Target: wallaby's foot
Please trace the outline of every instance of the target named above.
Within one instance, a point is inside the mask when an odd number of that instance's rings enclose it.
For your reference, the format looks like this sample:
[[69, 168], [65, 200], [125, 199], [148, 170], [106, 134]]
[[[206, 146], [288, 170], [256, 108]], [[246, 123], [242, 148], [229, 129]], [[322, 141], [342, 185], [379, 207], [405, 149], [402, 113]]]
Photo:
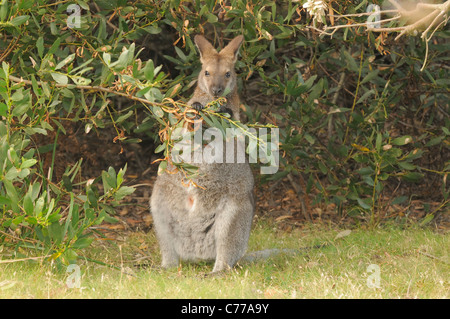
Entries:
[[213, 268], [212, 273], [220, 272], [229, 271], [232, 269], [232, 265], [234, 265], [234, 263], [229, 263], [224, 260], [223, 261], [223, 257], [217, 257]]
[[166, 269], [171, 268], [178, 267], [179, 265], [179, 257], [172, 252], [170, 251], [164, 251], [162, 257], [161, 267]]
[[178, 261], [176, 262], [169, 262], [171, 263], [166, 262], [162, 262], [161, 267], [161, 268], [166, 269], [175, 268], [179, 266], [179, 262]]

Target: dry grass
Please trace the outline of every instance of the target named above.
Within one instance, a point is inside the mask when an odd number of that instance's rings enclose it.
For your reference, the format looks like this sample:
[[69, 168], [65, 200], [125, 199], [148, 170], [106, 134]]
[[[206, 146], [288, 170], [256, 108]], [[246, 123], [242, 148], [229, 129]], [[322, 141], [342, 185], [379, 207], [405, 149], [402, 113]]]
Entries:
[[[307, 247], [328, 242], [328, 246], [318, 249], [313, 248], [295, 256], [278, 256], [266, 261], [240, 266], [223, 276], [211, 277], [205, 276], [213, 267], [209, 264], [183, 264], [179, 268], [165, 271], [149, 267], [134, 267], [138, 262], [150, 265], [159, 263], [159, 253], [153, 232], [146, 234], [140, 232], [124, 234], [122, 238], [117, 240], [117, 246], [110, 243], [100, 243], [86, 252], [89, 258], [124, 268], [124, 272], [91, 262], [81, 260], [78, 264], [81, 276], [80, 288], [69, 288], [67, 284], [74, 273], [68, 273], [63, 269], [59, 271], [48, 262], [18, 262], [0, 265], [0, 298], [7, 298], [449, 298], [449, 235], [416, 228], [406, 230], [393, 227], [388, 227], [371, 231], [359, 229], [353, 231], [347, 236], [335, 239], [340, 230], [314, 226], [286, 233], [278, 230], [275, 224], [259, 221], [255, 226], [250, 239], [250, 251], [269, 247], [290, 248]], [[372, 287], [378, 274], [367, 268], [372, 264], [379, 268], [379, 288]]]

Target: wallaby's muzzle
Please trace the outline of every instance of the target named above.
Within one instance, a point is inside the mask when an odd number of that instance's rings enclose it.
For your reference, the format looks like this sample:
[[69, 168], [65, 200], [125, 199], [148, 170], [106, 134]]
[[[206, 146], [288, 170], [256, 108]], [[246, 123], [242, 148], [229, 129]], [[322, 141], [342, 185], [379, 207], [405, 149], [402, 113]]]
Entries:
[[223, 86], [214, 86], [211, 88], [211, 92], [214, 97], [217, 98], [222, 95], [222, 94], [224, 90]]

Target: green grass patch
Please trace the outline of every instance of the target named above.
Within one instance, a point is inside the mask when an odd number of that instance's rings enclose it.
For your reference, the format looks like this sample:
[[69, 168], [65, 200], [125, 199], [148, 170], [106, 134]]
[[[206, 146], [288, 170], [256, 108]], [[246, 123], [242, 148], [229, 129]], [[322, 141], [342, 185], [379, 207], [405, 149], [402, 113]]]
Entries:
[[[249, 251], [270, 248], [301, 248], [326, 243], [326, 247], [307, 249], [294, 256], [280, 255], [267, 260], [238, 266], [227, 274], [219, 276], [204, 276], [212, 270], [212, 264], [206, 263], [193, 264], [183, 263], [178, 269], [162, 270], [156, 268], [161, 258], [154, 233], [133, 232], [125, 233], [114, 242], [98, 241], [93, 247], [86, 250], [84, 257], [98, 262], [80, 259], [74, 271], [65, 267], [59, 269], [47, 261], [33, 261], [0, 263], [0, 298], [449, 298], [449, 235], [426, 229], [415, 228], [403, 229], [394, 226], [371, 230], [355, 229], [344, 237], [336, 238], [343, 229], [332, 229], [326, 226], [311, 226], [288, 233], [278, 230], [275, 224], [265, 221], [258, 221], [254, 227], [249, 244]], [[78, 274], [80, 279], [78, 289], [74, 280]], [[116, 266], [114, 268], [102, 265], [97, 262]]]

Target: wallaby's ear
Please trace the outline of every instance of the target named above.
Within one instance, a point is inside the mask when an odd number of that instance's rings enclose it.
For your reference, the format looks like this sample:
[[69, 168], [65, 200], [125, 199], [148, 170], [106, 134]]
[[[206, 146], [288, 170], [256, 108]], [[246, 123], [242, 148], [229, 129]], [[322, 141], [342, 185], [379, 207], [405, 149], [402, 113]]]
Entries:
[[229, 42], [229, 44], [224, 48], [220, 51], [221, 56], [222, 55], [231, 57], [233, 60], [233, 62], [236, 62], [237, 58], [237, 54], [242, 43], [244, 39], [243, 35], [239, 35]]
[[200, 35], [196, 35], [194, 38], [194, 41], [199, 50], [200, 54], [200, 60], [203, 64], [203, 60], [207, 55], [217, 54], [216, 50], [212, 45], [204, 36]]

